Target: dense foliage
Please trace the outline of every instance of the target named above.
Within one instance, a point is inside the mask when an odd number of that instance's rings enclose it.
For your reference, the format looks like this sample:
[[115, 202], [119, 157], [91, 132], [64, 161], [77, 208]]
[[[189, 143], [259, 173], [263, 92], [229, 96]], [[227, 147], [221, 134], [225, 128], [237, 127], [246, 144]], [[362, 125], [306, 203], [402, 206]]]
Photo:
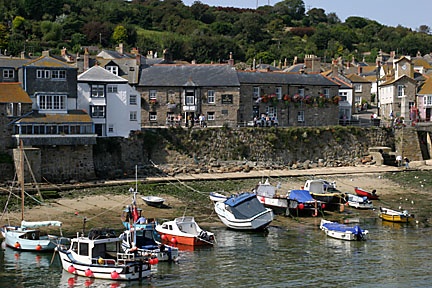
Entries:
[[320, 8], [313, 8], [306, 12], [303, 0], [285, 0], [272, 6], [263, 6], [256, 9], [242, 9], [230, 7], [211, 7], [198, 1], [191, 6], [185, 6], [181, 0], [95, 0], [91, 1], [75, 0], [16, 0], [12, 1], [0, 1], [0, 48], [2, 54], [18, 55], [23, 51], [37, 55], [43, 50], [50, 49], [55, 53], [64, 47], [73, 53], [82, 52], [82, 46], [94, 45], [111, 49], [121, 42], [125, 44], [127, 49], [135, 46], [141, 51], [156, 51], [161, 54], [165, 48], [169, 48], [173, 58], [189, 61], [195, 60], [199, 63], [224, 62], [232, 51], [236, 62], [242, 61], [250, 63], [255, 59], [259, 62], [270, 64], [288, 61], [290, 64], [296, 55], [301, 60], [306, 54], [316, 54], [326, 61], [340, 56], [349, 61], [354, 57], [359, 60], [374, 61], [378, 51], [397, 51], [401, 54], [414, 55], [419, 51], [423, 54], [429, 53], [432, 46], [432, 37], [428, 26], [422, 24], [416, 31], [403, 27], [389, 27], [372, 20], [360, 17], [349, 17], [342, 23], [335, 13], [328, 13]]

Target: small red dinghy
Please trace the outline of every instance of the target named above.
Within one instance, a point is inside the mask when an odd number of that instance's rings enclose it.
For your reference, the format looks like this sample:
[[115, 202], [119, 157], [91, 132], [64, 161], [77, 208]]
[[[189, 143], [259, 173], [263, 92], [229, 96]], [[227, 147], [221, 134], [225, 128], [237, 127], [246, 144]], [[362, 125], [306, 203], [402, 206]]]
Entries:
[[379, 196], [375, 194], [375, 190], [374, 190], [371, 192], [365, 190], [359, 187], [354, 187], [355, 191], [358, 196], [362, 196], [363, 198], [365, 195], [368, 199], [373, 200], [378, 200], [379, 198]]

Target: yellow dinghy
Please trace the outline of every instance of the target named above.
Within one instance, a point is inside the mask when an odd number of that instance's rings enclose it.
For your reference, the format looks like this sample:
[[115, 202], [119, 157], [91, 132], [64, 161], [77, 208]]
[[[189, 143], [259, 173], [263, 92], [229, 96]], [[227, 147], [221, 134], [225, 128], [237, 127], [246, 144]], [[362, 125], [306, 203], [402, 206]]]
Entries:
[[402, 223], [407, 223], [413, 220], [414, 219], [414, 215], [410, 214], [407, 210], [402, 211], [398, 211], [386, 208], [384, 208], [380, 207], [379, 216], [382, 219], [388, 221]]

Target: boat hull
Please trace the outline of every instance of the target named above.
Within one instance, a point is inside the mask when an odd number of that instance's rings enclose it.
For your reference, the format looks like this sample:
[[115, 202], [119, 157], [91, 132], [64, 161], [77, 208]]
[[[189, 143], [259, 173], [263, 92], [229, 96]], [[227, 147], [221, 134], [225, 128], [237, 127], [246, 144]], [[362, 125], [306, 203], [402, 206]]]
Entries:
[[238, 230], [257, 230], [264, 229], [273, 221], [274, 215], [272, 209], [266, 207], [264, 211], [258, 214], [253, 217], [245, 219], [236, 219], [229, 211], [224, 208], [225, 204], [220, 202], [215, 204], [215, 209], [216, 213], [224, 225], [225, 224], [228, 228]]
[[345, 225], [329, 221], [322, 219], [320, 225], [320, 229], [328, 236], [337, 239], [349, 241], [355, 241], [366, 240], [368, 232], [367, 230], [361, 230], [358, 226], [353, 228]]
[[285, 214], [288, 206], [288, 201], [286, 197], [284, 198], [273, 198], [262, 196], [257, 196], [258, 200], [267, 208], [272, 209], [274, 213], [278, 215]]
[[375, 194], [371, 194], [373, 193], [367, 191], [363, 189], [358, 187], [354, 187], [355, 191], [355, 193], [359, 196], [364, 197], [364, 196], [368, 198], [370, 200], [379, 200], [379, 196]]
[[[13, 227], [4, 227], [4, 232], [1, 233], [4, 235], [5, 240], [4, 241], [7, 246], [13, 249], [21, 251], [43, 251], [48, 252], [54, 250], [56, 246], [55, 240], [58, 237], [42, 236], [38, 236], [40, 231], [31, 230], [27, 230]], [[31, 239], [28, 239], [22, 237], [27, 237]]]
[[119, 264], [114, 260], [104, 260], [103, 264], [99, 264], [100, 260], [95, 259], [93, 263], [82, 263], [74, 259], [69, 251], [60, 249], [56, 249], [60, 257], [62, 268], [70, 274], [91, 278], [115, 280], [118, 281], [127, 281], [143, 279], [151, 276], [151, 269], [148, 263], [141, 261], [136, 261], [129, 263], [125, 258], [124, 264]]
[[414, 216], [410, 214], [397, 211], [380, 207], [379, 217], [383, 220], [391, 222], [400, 223], [408, 223], [414, 220]]

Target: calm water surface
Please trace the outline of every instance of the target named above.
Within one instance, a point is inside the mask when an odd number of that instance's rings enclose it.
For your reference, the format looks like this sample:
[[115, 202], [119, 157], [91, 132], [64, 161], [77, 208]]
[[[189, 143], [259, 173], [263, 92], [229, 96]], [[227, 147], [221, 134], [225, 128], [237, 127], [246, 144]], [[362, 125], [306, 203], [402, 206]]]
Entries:
[[424, 225], [402, 225], [383, 222], [377, 218], [362, 219], [359, 224], [361, 228], [369, 230], [369, 240], [361, 242], [349, 242], [329, 238], [318, 229], [319, 219], [302, 223], [288, 218], [288, 228], [278, 227], [278, 220], [268, 229], [268, 233], [253, 233], [233, 231], [222, 227], [205, 227], [216, 233], [218, 244], [212, 248], [204, 248], [193, 251], [182, 251], [179, 264], [158, 263], [157, 271], [150, 281], [124, 283], [73, 277], [61, 269], [59, 259], [55, 257], [51, 265], [52, 254], [37, 254], [28, 252], [18, 253], [10, 249], [0, 251], [0, 287], [207, 287], [393, 287], [430, 287], [432, 279], [432, 247], [431, 249], [432, 228]]

